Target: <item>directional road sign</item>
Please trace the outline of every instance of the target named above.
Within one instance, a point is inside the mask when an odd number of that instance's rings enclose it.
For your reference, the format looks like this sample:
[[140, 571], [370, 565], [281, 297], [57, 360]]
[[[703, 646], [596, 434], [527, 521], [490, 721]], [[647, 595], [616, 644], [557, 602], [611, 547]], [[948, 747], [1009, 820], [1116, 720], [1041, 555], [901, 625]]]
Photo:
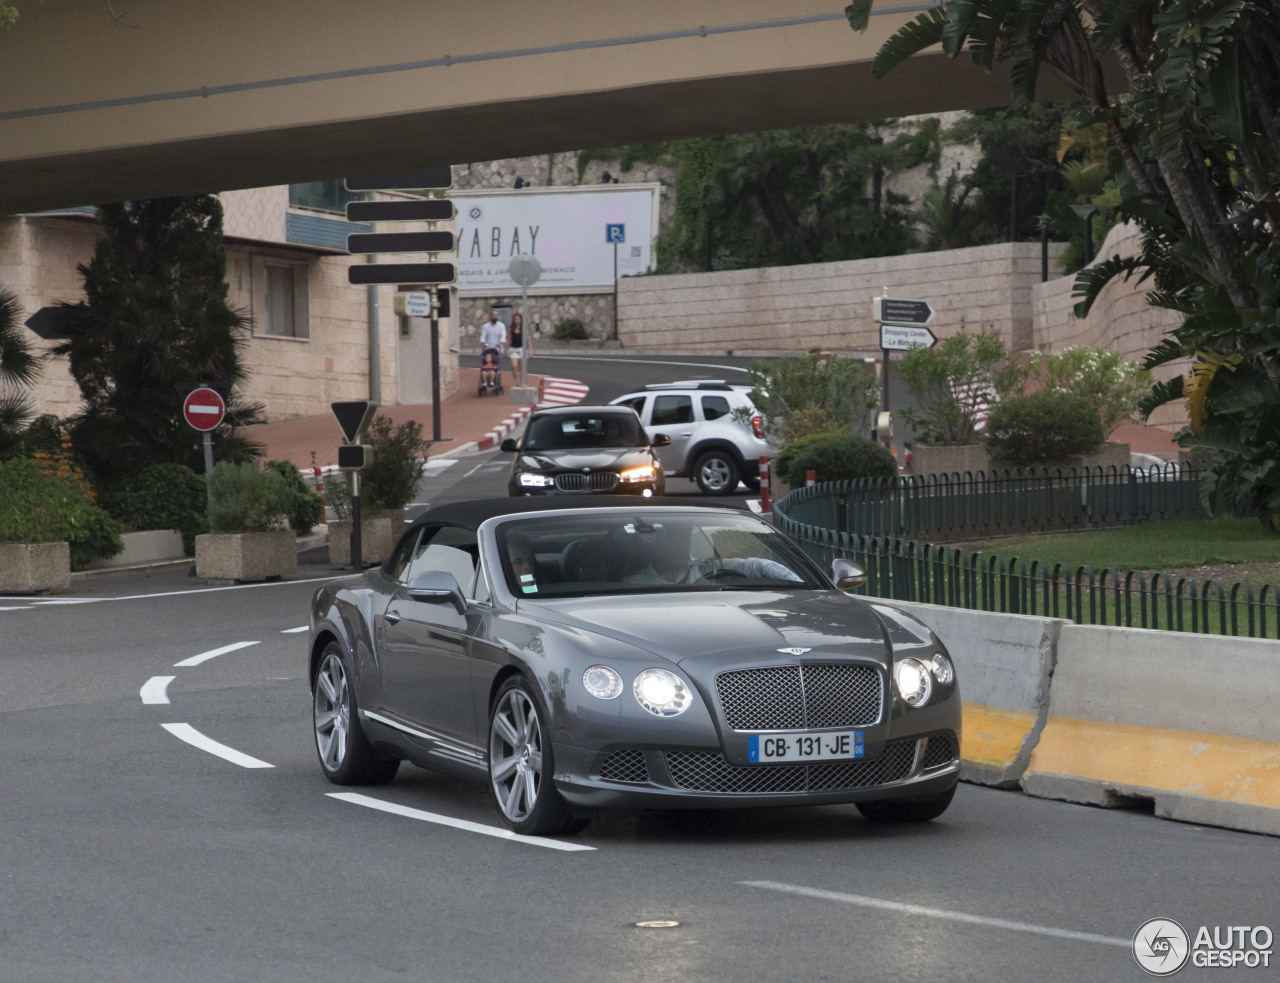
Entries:
[[456, 279], [456, 265], [452, 263], [419, 263], [371, 264], [354, 264], [348, 268], [348, 278], [350, 284], [422, 284], [427, 285], [452, 284]]
[[446, 231], [429, 231], [425, 232], [381, 233], [350, 233], [347, 238], [347, 251], [353, 253], [452, 252], [455, 246], [454, 233]]
[[207, 388], [198, 388], [191, 391], [186, 397], [183, 404], [183, 413], [188, 424], [198, 431], [212, 431], [221, 423], [225, 415], [225, 404], [222, 398], [215, 390]]
[[379, 405], [376, 401], [367, 400], [331, 402], [331, 409], [348, 443], [354, 443], [372, 418]]
[[446, 199], [423, 199], [419, 200], [371, 201], [348, 202], [346, 206], [346, 219], [351, 222], [403, 221], [452, 221], [456, 216], [456, 210], [453, 202]]
[[[431, 294], [427, 291], [403, 291], [396, 293], [394, 300], [395, 314], [400, 317], [431, 317]], [[446, 318], [450, 316], [451, 304], [451, 291], [447, 289], [437, 291], [437, 318]]]
[[442, 166], [369, 174], [354, 178], [347, 178], [345, 182], [347, 189], [351, 191], [392, 190], [443, 190], [453, 186], [451, 166]]
[[606, 243], [613, 244], [621, 244], [625, 243], [625, 224], [621, 223], [611, 223], [606, 225]]
[[925, 327], [891, 324], [880, 324], [880, 348], [890, 351], [904, 351], [915, 347], [932, 348], [938, 340], [931, 330]]
[[935, 316], [935, 311], [927, 301], [897, 299], [885, 297], [875, 297], [873, 301], [873, 319], [880, 322], [904, 325], [929, 325]]

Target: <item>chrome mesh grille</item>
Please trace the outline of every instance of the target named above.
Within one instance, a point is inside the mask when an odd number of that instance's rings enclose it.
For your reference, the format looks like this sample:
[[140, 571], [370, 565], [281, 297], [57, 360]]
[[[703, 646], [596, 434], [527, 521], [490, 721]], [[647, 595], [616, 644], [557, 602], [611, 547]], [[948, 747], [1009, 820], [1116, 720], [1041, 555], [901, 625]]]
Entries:
[[574, 473], [558, 474], [555, 478], [556, 488], [561, 491], [578, 491], [611, 492], [617, 487], [619, 479], [617, 472], [592, 472], [588, 474]]
[[757, 794], [824, 791], [865, 788], [903, 780], [910, 776], [915, 753], [915, 740], [886, 743], [880, 758], [871, 760], [805, 765], [766, 765], [736, 766], [728, 763], [721, 752], [665, 752], [665, 759], [674, 785], [687, 790], [737, 794]]
[[624, 783], [647, 783], [650, 779], [643, 751], [635, 749], [625, 749], [609, 752], [601, 766], [600, 775], [603, 780]]
[[836, 727], [869, 726], [879, 721], [883, 702], [883, 682], [881, 673], [872, 666], [823, 664], [800, 666], [777, 666], [725, 672], [716, 677], [717, 694], [728, 726], [735, 730], [799, 730]]
[[928, 738], [927, 744], [922, 761], [922, 767], [926, 769], [946, 765], [958, 756], [955, 738], [948, 735], [939, 735]]

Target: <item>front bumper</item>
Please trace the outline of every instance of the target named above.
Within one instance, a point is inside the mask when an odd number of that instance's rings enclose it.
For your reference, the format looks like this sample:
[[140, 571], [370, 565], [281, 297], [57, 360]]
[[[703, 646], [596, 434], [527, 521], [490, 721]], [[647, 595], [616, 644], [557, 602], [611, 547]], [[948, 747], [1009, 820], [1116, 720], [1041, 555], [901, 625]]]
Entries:
[[941, 794], [957, 783], [959, 775], [959, 738], [953, 730], [922, 736], [889, 741], [876, 758], [808, 764], [730, 765], [719, 748], [698, 750], [619, 748], [604, 751], [563, 744], [554, 744], [556, 787], [574, 809], [585, 812], [648, 809], [717, 809], [850, 803]]
[[604, 492], [590, 488], [566, 491], [553, 486], [545, 486], [540, 488], [524, 487], [509, 482], [508, 490], [510, 497], [539, 496], [547, 496], [551, 495], [568, 497], [584, 495], [609, 495], [629, 497], [647, 497], [662, 496], [665, 482], [658, 481], [632, 483], [619, 483], [612, 491]]

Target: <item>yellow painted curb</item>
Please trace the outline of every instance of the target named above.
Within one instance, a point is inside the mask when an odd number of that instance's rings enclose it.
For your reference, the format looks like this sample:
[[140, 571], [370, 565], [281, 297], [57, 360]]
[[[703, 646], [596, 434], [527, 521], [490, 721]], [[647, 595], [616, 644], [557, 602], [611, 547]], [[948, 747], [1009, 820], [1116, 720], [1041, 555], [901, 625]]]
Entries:
[[997, 768], [1008, 767], [1014, 763], [1036, 722], [1036, 714], [999, 708], [962, 701], [962, 763]]
[[1024, 780], [1038, 774], [1065, 776], [1111, 784], [1154, 789], [1271, 808], [1280, 808], [1280, 744], [1221, 735], [1051, 717], [1033, 752]]

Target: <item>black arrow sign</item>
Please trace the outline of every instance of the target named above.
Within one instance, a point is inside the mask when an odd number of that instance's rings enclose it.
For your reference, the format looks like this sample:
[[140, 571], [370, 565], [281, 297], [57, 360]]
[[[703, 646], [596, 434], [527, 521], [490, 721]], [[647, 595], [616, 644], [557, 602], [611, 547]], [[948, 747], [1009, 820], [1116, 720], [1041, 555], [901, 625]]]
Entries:
[[421, 263], [375, 264], [354, 264], [348, 268], [349, 284], [414, 284], [435, 285], [453, 283], [456, 279], [456, 266], [451, 263]]
[[452, 221], [456, 216], [456, 210], [453, 202], [446, 199], [412, 200], [349, 202], [346, 206], [346, 217], [349, 222], [403, 221]]
[[429, 231], [423, 232], [389, 233], [354, 233], [347, 236], [347, 250], [352, 253], [452, 252], [454, 245], [454, 233], [446, 231]]

